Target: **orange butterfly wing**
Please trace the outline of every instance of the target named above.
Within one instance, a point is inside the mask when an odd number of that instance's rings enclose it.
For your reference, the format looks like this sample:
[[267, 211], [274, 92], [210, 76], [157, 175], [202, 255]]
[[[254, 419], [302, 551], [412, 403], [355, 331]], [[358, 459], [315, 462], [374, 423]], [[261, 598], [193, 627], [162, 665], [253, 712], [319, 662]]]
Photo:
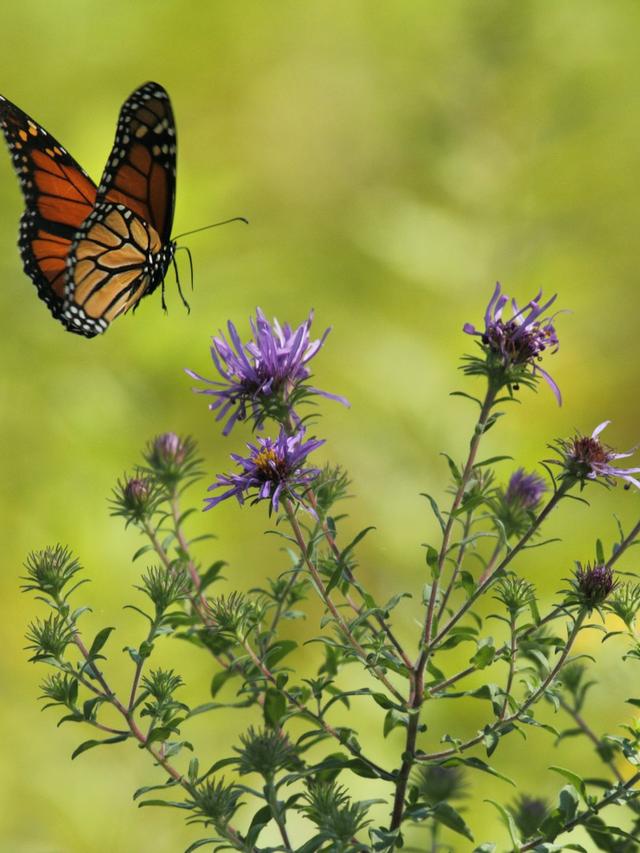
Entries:
[[153, 290], [163, 279], [173, 254], [172, 246], [163, 246], [156, 231], [123, 204], [97, 203], [94, 210], [79, 230], [68, 255], [65, 297], [61, 319], [70, 330], [90, 337], [105, 331], [111, 321], [136, 306], [142, 297]]
[[125, 102], [120, 112], [114, 144], [98, 188], [98, 201], [106, 201], [124, 205], [138, 215], [156, 231], [163, 245], [169, 244], [174, 214], [176, 174], [176, 127], [171, 104], [166, 90], [157, 83], [149, 82], [138, 88]]
[[0, 126], [6, 139], [25, 200], [26, 210], [21, 219], [19, 245], [25, 271], [34, 282], [40, 298], [44, 300], [54, 317], [60, 319], [64, 294], [67, 256], [77, 230], [93, 209], [97, 193], [96, 186], [78, 164], [50, 134], [10, 101], [0, 96]]

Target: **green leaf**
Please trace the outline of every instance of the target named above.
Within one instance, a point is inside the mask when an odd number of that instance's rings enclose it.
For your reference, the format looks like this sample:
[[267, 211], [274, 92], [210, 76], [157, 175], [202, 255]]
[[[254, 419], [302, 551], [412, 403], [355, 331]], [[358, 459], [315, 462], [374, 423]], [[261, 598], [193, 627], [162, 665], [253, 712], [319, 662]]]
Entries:
[[463, 818], [452, 806], [443, 801], [435, 805], [432, 810], [432, 815], [435, 820], [452, 830], [468, 838], [470, 841], [474, 840], [470, 830]]
[[501, 816], [504, 823], [507, 828], [513, 845], [516, 849], [521, 846], [522, 842], [519, 832], [512, 815], [505, 807], [493, 800], [488, 799], [484, 802], [488, 802], [496, 808]]
[[493, 662], [496, 650], [491, 636], [480, 640], [476, 653], [471, 657], [469, 662], [474, 665], [479, 669], [483, 669]]
[[215, 561], [200, 577], [200, 592], [202, 592], [216, 580], [217, 580], [221, 571], [226, 564], [225, 561]]
[[514, 458], [507, 455], [498, 455], [486, 459], [481, 461], [474, 464], [474, 468], [492, 465], [502, 461], [508, 460], [512, 460]]
[[93, 748], [98, 746], [112, 744], [122, 742], [128, 739], [131, 736], [128, 734], [124, 734], [101, 740], [88, 740], [79, 745], [72, 753], [71, 758], [74, 759], [81, 754]]
[[443, 763], [443, 766], [451, 766], [460, 764], [492, 775], [516, 787], [515, 782], [505, 775], [496, 770], [481, 759], [474, 757], [469, 757], [465, 758], [456, 756]]
[[360, 531], [348, 545], [342, 550], [341, 557], [341, 562], [344, 563], [348, 555], [365, 536], [371, 531], [377, 529], [373, 526], [369, 526]]
[[445, 452], [441, 452], [440, 455], [444, 456], [447, 461], [450, 471], [455, 482], [459, 483], [461, 479], [461, 475], [459, 470], [456, 464], [452, 458]]
[[408, 714], [399, 712], [393, 708], [386, 713], [383, 728], [383, 734], [385, 739], [393, 729], [399, 726], [407, 726], [409, 717]]
[[430, 495], [426, 493], [421, 493], [421, 496], [425, 497], [429, 502], [431, 506], [433, 512], [440, 525], [442, 532], [444, 533], [446, 526], [437, 503], [434, 498]]
[[583, 800], [588, 807], [589, 804], [587, 798], [587, 793], [584, 780], [577, 774], [567, 769], [557, 766], [549, 766], [550, 770], [559, 774], [572, 784], [579, 792]]
[[282, 640], [271, 645], [264, 657], [264, 662], [271, 670], [286, 656], [296, 649], [298, 645], [294, 640]]
[[98, 632], [98, 633], [94, 639], [88, 654], [90, 660], [93, 660], [108, 640], [109, 636], [114, 629], [114, 627], [106, 627]]
[[575, 787], [570, 784], [561, 789], [559, 794], [558, 809], [565, 824], [574, 818], [578, 810], [579, 800], [579, 796]]
[[266, 725], [274, 728], [278, 727], [280, 722], [286, 711], [286, 700], [283, 694], [279, 691], [273, 688], [268, 688], [265, 695], [263, 710], [264, 718]]
[[132, 558], [132, 562], [134, 562], [146, 553], [147, 553], [153, 549], [153, 546], [150, 544], [146, 544], [139, 548], [135, 553]]
[[438, 564], [439, 560], [439, 552], [433, 547], [427, 544], [426, 549], [426, 561], [431, 570], [431, 576], [435, 581], [439, 576]]
[[371, 695], [375, 702], [381, 707], [386, 710], [394, 709], [399, 710], [403, 710], [400, 706], [393, 702], [383, 693], [377, 692], [372, 692]]
[[211, 696], [215, 697], [225, 684], [234, 674], [228, 669], [215, 674], [212, 679], [210, 689]]

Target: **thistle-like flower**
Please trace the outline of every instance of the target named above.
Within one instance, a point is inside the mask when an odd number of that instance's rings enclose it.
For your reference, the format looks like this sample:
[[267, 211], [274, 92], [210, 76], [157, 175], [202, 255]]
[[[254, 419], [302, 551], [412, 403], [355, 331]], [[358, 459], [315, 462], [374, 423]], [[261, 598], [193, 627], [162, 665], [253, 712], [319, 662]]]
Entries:
[[144, 523], [150, 519], [157, 508], [162, 499], [159, 489], [152, 479], [143, 472], [139, 472], [134, 475], [118, 481], [114, 489], [111, 501], [112, 509], [112, 515], [119, 515], [125, 518], [127, 525]]
[[305, 468], [304, 464], [308, 455], [323, 444], [325, 440], [307, 439], [303, 428], [290, 437], [282, 427], [277, 439], [259, 438], [255, 444], [247, 443], [250, 453], [247, 457], [231, 454], [232, 458], [241, 469], [239, 473], [218, 475], [217, 481], [210, 486], [208, 490], [227, 489], [222, 494], [206, 499], [208, 509], [231, 497], [236, 497], [241, 505], [248, 496], [254, 503], [263, 500], [269, 501], [269, 511], [278, 511], [280, 500], [286, 498], [302, 501], [304, 492], [319, 473], [319, 468]]
[[201, 461], [197, 456], [197, 445], [191, 437], [182, 437], [170, 431], [157, 436], [147, 446], [144, 456], [147, 465], [144, 469], [144, 473], [148, 474], [153, 481], [163, 486], [173, 495], [178, 484], [197, 479], [201, 473], [200, 467]]
[[208, 779], [193, 789], [191, 798], [185, 801], [192, 806], [195, 817], [190, 820], [194, 822], [200, 822], [206, 825], [213, 824], [218, 831], [223, 832], [240, 805], [240, 798], [242, 794], [242, 789], [232, 784], [227, 785], [224, 780]]
[[81, 568], [78, 561], [67, 548], [57, 545], [53, 547], [48, 547], [40, 551], [31, 552], [24, 563], [27, 574], [23, 579], [27, 582], [21, 587], [23, 591], [37, 590], [49, 594], [55, 598], [59, 596], [64, 588]]
[[550, 811], [550, 805], [545, 799], [521, 794], [509, 809], [518, 828], [525, 839], [530, 838], [536, 834], [543, 821]]
[[612, 569], [606, 565], [585, 563], [584, 567], [580, 562], [577, 562], [575, 571], [572, 579], [568, 597], [568, 603], [577, 604], [589, 611], [602, 605], [613, 591], [617, 588], [618, 584]]
[[354, 836], [368, 825], [367, 814], [367, 803], [353, 802], [347, 793], [346, 789], [333, 782], [310, 781], [304, 797], [304, 804], [301, 809], [304, 815], [317, 826], [322, 834], [335, 843], [330, 849], [341, 850], [353, 840]]
[[520, 578], [514, 575], [510, 575], [501, 579], [496, 586], [494, 597], [501, 601], [514, 620], [523, 610], [535, 604], [535, 588], [533, 584], [523, 578]]
[[283, 731], [272, 729], [256, 730], [251, 726], [240, 739], [243, 747], [234, 749], [239, 754], [238, 765], [240, 774], [257, 773], [266, 778], [271, 778], [280, 770], [287, 769], [291, 770], [299, 767], [301, 763], [295, 746]]
[[640, 472], [640, 467], [630, 468], [622, 468], [614, 464], [618, 459], [627, 458], [635, 453], [635, 448], [625, 452], [617, 452], [602, 442], [599, 436], [611, 421], [607, 420], [598, 425], [590, 436], [577, 435], [570, 439], [558, 440], [553, 446], [561, 456], [561, 460], [549, 460], [556, 464], [560, 464], [563, 468], [562, 478], [569, 483], [580, 482], [583, 486], [588, 481], [600, 481], [608, 485], [615, 485], [616, 478], [640, 488], [640, 481], [631, 475]]
[[217, 421], [227, 418], [223, 431], [223, 435], [228, 435], [236, 421], [246, 419], [248, 415], [253, 419], [255, 428], [261, 428], [266, 418], [271, 417], [281, 423], [292, 417], [296, 421], [295, 406], [308, 396], [320, 395], [349, 405], [344, 398], [304, 384], [311, 375], [308, 364], [323, 346], [330, 329], [326, 330], [320, 339], [311, 340], [310, 333], [313, 317], [312, 311], [307, 320], [295, 329], [287, 324], [281, 326], [276, 319], [271, 324], [258, 307], [255, 318], [250, 320], [253, 337], [247, 344], [243, 343], [233, 323], [228, 321], [229, 341], [222, 332], [212, 338], [211, 357], [223, 381], [207, 379], [188, 369], [185, 371], [194, 379], [207, 383], [210, 388], [194, 388], [196, 392], [213, 397], [209, 405], [210, 410], [215, 411]]
[[430, 764], [418, 767], [413, 779], [413, 783], [417, 789], [420, 797], [430, 805], [435, 805], [441, 802], [454, 802], [467, 796], [467, 784], [464, 771], [461, 767], [454, 764], [448, 765]]
[[[559, 342], [553, 323], [556, 315], [544, 316], [556, 300], [557, 294], [541, 304], [542, 292], [519, 310], [516, 301], [501, 292], [501, 287], [498, 282], [485, 313], [484, 330], [480, 331], [470, 322], [463, 326], [463, 332], [480, 338], [480, 344], [485, 353], [485, 359], [468, 357], [465, 372], [472, 374], [485, 374], [499, 387], [508, 386], [516, 389], [521, 383], [535, 388], [538, 373], [548, 383], [560, 405], [561, 395], [558, 386], [551, 377], [540, 365], [543, 354], [548, 351], [552, 354], [558, 350]], [[503, 312], [510, 300], [513, 313], [510, 319], [503, 318]]]
[[640, 584], [627, 582], [618, 586], [610, 598], [607, 603], [607, 609], [619, 617], [632, 632], [640, 609]]

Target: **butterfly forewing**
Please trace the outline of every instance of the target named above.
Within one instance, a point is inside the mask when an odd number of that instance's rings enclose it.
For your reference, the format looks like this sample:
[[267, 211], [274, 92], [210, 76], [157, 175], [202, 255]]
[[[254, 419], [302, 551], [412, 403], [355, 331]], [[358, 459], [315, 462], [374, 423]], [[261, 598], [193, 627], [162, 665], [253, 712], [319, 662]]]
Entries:
[[115, 141], [99, 186], [98, 200], [123, 204], [156, 230], [163, 245], [169, 242], [173, 220], [176, 176], [176, 133], [173, 112], [167, 93], [159, 84], [151, 82], [140, 87], [127, 99], [120, 112]]
[[93, 212], [78, 232], [68, 257], [65, 296], [62, 319], [70, 329], [90, 337], [103, 332], [116, 317], [136, 306], [139, 300], [162, 281], [170, 258], [156, 231], [125, 206], [111, 203], [98, 203]]
[[64, 287], [66, 258], [76, 231], [90, 213], [96, 200], [96, 186], [73, 158], [50, 134], [10, 101], [0, 96], [0, 126], [6, 139], [25, 200], [26, 210], [21, 220], [19, 245], [25, 271], [35, 283], [40, 297], [44, 300], [55, 317], [60, 317]]

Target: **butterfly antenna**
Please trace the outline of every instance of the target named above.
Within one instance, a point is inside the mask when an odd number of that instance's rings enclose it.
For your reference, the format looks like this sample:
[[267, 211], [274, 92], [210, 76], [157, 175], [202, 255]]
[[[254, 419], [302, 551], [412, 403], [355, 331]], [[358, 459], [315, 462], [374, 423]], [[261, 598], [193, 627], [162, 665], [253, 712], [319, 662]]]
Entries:
[[183, 304], [186, 308], [188, 313], [190, 313], [190, 307], [183, 294], [180, 281], [178, 268], [174, 255], [172, 261], [175, 273], [178, 292]]
[[238, 221], [248, 225], [249, 224], [249, 220], [242, 216], [238, 216], [222, 221], [218, 222], [187, 232], [185, 232], [172, 238], [173, 243], [174, 242], [183, 237], [216, 227]]

